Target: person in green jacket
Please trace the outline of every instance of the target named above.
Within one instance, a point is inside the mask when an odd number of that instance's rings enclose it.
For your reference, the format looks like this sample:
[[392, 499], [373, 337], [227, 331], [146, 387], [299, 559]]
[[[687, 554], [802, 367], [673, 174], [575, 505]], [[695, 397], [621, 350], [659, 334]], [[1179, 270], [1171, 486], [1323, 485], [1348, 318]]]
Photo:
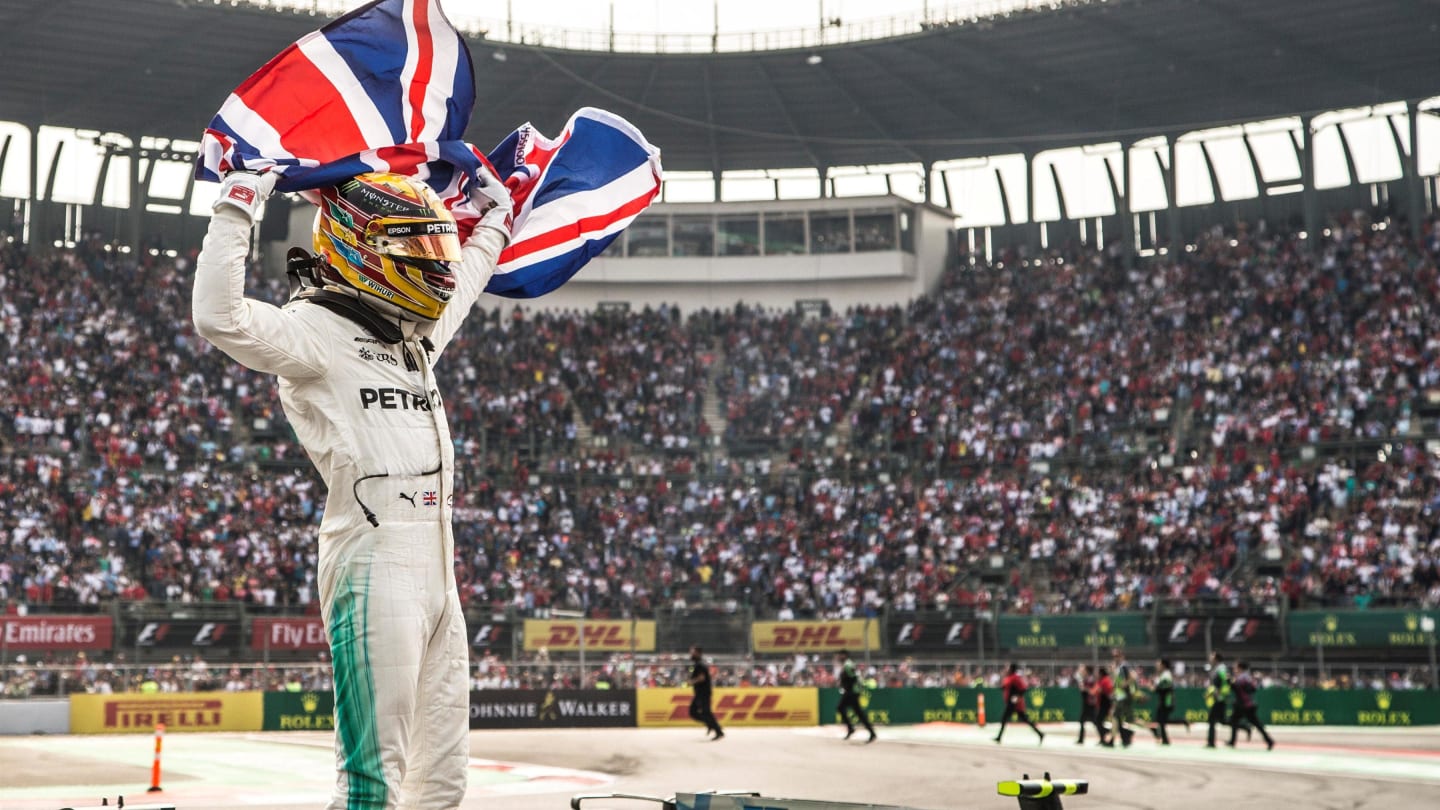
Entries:
[[1212, 651], [1210, 658], [1210, 682], [1206, 690], [1206, 697], [1209, 708], [1207, 720], [1208, 730], [1206, 748], [1215, 748], [1216, 726], [1226, 724], [1228, 717], [1228, 707], [1231, 697], [1231, 685], [1229, 672], [1224, 662], [1224, 655], [1218, 651]]
[[860, 680], [854, 664], [849, 657], [848, 650], [841, 650], [837, 655], [837, 661], [840, 667], [837, 678], [840, 691], [840, 699], [837, 711], [841, 720], [846, 724], [847, 732], [844, 739], [849, 739], [855, 733], [855, 725], [851, 718], [852, 714], [856, 716], [869, 734], [867, 743], [875, 741], [877, 735], [863, 706], [860, 701]]
[[1134, 710], [1138, 688], [1134, 669], [1126, 662], [1124, 650], [1115, 647], [1112, 651], [1114, 670], [1112, 702], [1112, 734], [1109, 743], [1113, 748], [1114, 739], [1118, 736], [1123, 747], [1129, 747], [1132, 743], [1134, 731], [1128, 727], [1134, 723]]

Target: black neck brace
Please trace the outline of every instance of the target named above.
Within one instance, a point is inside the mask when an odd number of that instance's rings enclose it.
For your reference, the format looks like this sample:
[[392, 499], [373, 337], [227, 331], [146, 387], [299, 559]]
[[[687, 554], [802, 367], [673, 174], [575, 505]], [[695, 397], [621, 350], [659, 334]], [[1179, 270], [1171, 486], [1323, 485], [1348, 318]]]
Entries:
[[394, 345], [403, 342], [404, 335], [398, 322], [388, 321], [376, 311], [348, 295], [330, 290], [320, 289], [311, 292], [303, 299], [319, 305], [354, 322], [383, 343]]

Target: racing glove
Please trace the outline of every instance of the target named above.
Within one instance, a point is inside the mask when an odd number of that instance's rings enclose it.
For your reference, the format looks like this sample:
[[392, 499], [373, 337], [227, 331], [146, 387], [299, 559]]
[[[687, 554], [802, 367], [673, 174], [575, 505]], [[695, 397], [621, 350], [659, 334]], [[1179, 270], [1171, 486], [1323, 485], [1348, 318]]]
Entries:
[[513, 203], [509, 190], [499, 178], [483, 163], [477, 168], [477, 181], [471, 184], [469, 191], [471, 203], [481, 212], [480, 227], [487, 227], [503, 233], [507, 245], [511, 239], [513, 227]]
[[223, 180], [219, 196], [213, 206], [213, 211], [217, 213], [224, 208], [231, 208], [240, 212], [248, 222], [253, 224], [256, 213], [272, 193], [279, 176], [273, 172], [267, 172], [263, 174], [242, 170], [235, 170], [228, 173]]

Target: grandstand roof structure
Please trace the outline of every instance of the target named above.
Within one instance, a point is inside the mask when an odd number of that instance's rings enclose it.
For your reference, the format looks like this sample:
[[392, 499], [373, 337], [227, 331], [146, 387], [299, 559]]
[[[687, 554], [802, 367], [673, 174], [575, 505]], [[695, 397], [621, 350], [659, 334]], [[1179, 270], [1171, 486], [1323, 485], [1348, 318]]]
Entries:
[[[951, 159], [1176, 133], [1205, 126], [1432, 96], [1440, 92], [1440, 2], [1430, 0], [1161, 0], [1057, 1], [1053, 9], [934, 25], [910, 35], [821, 47], [771, 51], [667, 54], [565, 50], [472, 37], [479, 91], [469, 138], [486, 148], [526, 119], [551, 133], [580, 105], [602, 106], [628, 117], [664, 150], [667, 169], [708, 171], [857, 165]], [[0, 117], [33, 126], [43, 124], [194, 139], [230, 90], [284, 46], [323, 23], [322, 17], [205, 0], [10, 0], [0, 7], [0, 41], [8, 69], [0, 72]]]

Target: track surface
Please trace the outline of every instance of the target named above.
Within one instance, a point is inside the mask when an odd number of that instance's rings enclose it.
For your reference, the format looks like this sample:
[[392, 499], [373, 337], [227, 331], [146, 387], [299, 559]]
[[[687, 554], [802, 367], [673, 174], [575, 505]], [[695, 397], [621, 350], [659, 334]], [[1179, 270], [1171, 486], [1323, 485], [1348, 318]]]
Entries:
[[[563, 810], [573, 793], [614, 791], [666, 795], [678, 790], [745, 789], [776, 796], [906, 805], [922, 808], [1014, 808], [1015, 803], [995, 796], [995, 781], [1044, 771], [1091, 780], [1091, 795], [1067, 801], [1067, 808], [1248, 809], [1302, 807], [1306, 810], [1427, 806], [1440, 784], [1440, 729], [1364, 731], [1277, 728], [1278, 749], [1203, 750], [1201, 728], [1188, 736], [1178, 730], [1175, 746], [1162, 750], [1146, 738], [1126, 752], [1074, 745], [1073, 727], [1050, 727], [1042, 747], [1027, 728], [1008, 729], [1003, 747], [989, 742], [992, 730], [939, 725], [881, 730], [882, 739], [873, 745], [842, 741], [836, 729], [731, 729], [723, 741], [708, 742], [700, 729], [590, 730], [479, 732], [472, 734], [471, 790], [464, 807], [491, 810]], [[166, 793], [182, 810], [239, 806], [277, 810], [323, 807], [331, 759], [327, 733], [171, 735], [166, 741]], [[146, 801], [150, 755], [148, 736], [0, 738], [0, 808], [7, 810], [55, 810], [69, 804], [98, 803], [99, 795], [126, 790], [129, 805]], [[652, 806], [615, 802], [603, 806], [643, 808]]]

